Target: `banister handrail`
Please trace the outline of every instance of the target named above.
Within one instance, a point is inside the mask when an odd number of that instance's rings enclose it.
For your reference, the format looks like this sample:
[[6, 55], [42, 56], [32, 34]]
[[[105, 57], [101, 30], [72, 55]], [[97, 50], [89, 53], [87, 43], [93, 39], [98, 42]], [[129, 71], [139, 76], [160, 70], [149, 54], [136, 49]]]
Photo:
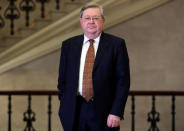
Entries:
[[130, 90], [129, 95], [138, 95], [136, 96], [141, 95], [146, 95], [144, 96], [150, 95], [154, 95], [165, 96], [172, 95], [183, 96], [184, 95], [184, 91], [174, 91], [170, 90], [164, 91], [163, 90], [159, 91], [150, 91], [140, 90], [141, 91], [136, 90], [138, 91], [134, 90], [132, 91], [131, 92]]
[[5, 91], [0, 91], [0, 95], [57, 95], [59, 91], [55, 90], [43, 90], [45, 91], [41, 90], [3, 90]]
[[[59, 91], [57, 90], [43, 90], [45, 91], [41, 90], [2, 90], [1, 92], [0, 90], [0, 95], [57, 95]], [[184, 96], [184, 91], [170, 91], [172, 90], [165, 91], [161, 90], [163, 91], [152, 91], [138, 90], [140, 91], [136, 90], [133, 90], [129, 92], [129, 95], [134, 95], [139, 96], [143, 95], [146, 96], [153, 95], [166, 96], [171, 95]]]

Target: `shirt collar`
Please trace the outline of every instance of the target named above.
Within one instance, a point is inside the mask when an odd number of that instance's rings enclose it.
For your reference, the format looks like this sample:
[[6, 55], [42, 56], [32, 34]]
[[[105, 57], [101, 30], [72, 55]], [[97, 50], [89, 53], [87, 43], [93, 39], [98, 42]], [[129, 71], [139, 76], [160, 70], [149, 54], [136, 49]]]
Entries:
[[[101, 34], [96, 38], [94, 39], [94, 43], [99, 43]], [[89, 39], [85, 34], [84, 36], [84, 44], [86, 44], [89, 40]]]

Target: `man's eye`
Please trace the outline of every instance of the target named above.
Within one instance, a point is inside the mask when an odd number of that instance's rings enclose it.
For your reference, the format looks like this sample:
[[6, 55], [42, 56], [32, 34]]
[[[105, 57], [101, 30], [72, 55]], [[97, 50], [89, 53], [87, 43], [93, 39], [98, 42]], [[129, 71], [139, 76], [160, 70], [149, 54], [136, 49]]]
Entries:
[[85, 17], [85, 20], [89, 20], [91, 19], [87, 17], [86, 19]]
[[94, 17], [93, 20], [98, 20], [100, 18]]

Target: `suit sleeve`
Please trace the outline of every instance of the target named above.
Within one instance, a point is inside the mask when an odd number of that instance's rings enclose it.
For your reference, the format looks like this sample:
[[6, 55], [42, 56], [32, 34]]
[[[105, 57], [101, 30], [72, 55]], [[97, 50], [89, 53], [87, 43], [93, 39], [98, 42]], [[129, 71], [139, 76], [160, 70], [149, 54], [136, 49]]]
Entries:
[[115, 94], [115, 96], [112, 107], [110, 114], [116, 115], [120, 117], [121, 119], [125, 119], [123, 118], [125, 106], [127, 99], [130, 86], [130, 77], [129, 60], [126, 45], [124, 40], [122, 40], [121, 43], [117, 49], [116, 58], [115, 70], [116, 76]]
[[59, 91], [59, 95], [58, 96], [60, 101], [63, 97], [64, 90], [65, 80], [65, 72], [66, 58], [65, 50], [65, 46], [64, 41], [61, 48], [61, 54], [60, 59], [59, 70], [58, 79], [58, 83], [57, 87]]

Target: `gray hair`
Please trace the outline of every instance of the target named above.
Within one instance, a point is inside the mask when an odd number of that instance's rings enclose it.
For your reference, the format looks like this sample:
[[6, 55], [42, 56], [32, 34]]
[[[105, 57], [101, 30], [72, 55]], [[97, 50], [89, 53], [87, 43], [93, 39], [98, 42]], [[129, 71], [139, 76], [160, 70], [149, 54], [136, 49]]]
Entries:
[[83, 7], [82, 6], [80, 13], [80, 18], [82, 18], [83, 14], [84, 11], [89, 8], [99, 8], [100, 10], [101, 15], [102, 19], [105, 19], [104, 12], [103, 13], [103, 8], [101, 6], [97, 5], [87, 5]]

